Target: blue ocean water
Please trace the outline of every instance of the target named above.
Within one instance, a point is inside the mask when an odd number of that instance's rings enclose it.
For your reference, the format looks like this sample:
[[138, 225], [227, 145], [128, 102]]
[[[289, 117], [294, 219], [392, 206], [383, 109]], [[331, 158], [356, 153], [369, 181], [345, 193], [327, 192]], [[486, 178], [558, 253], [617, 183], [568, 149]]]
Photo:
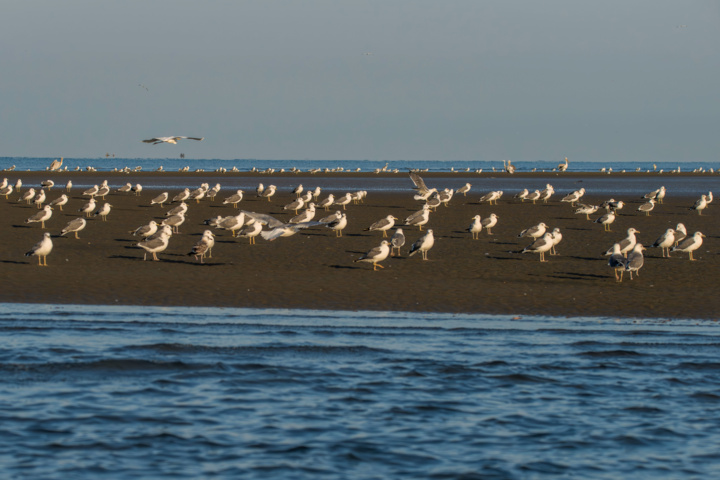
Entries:
[[720, 363], [717, 356], [720, 339], [715, 322], [493, 316], [372, 312], [0, 304], [0, 354], [0, 468], [4, 478], [84, 479], [205, 478], [293, 479], [542, 478], [713, 478], [720, 473]]
[[[452, 161], [420, 160], [385, 161], [379, 160], [267, 160], [247, 159], [225, 160], [214, 159], [146, 158], [64, 158], [64, 166], [71, 170], [78, 167], [82, 169], [91, 166], [100, 171], [111, 171], [117, 169], [141, 167], [144, 171], [155, 170], [161, 166], [167, 171], [175, 171], [186, 166], [194, 170], [214, 171], [221, 168], [230, 170], [234, 167], [241, 171], [250, 171], [254, 168], [264, 170], [269, 168], [290, 170], [294, 167], [306, 171], [317, 168], [353, 170], [360, 169], [365, 172], [371, 172], [377, 168], [383, 168], [386, 164], [390, 170], [397, 169], [404, 172], [413, 169], [427, 170], [431, 172], [445, 172], [483, 169], [483, 171], [501, 170], [503, 165], [502, 161], [470, 161], [466, 160]], [[645, 171], [665, 170], [670, 171], [680, 167], [681, 171], [690, 171], [701, 168], [707, 170], [720, 168], [720, 162], [635, 162], [631, 161], [581, 162], [572, 161], [568, 171], [585, 172], [596, 172], [603, 168], [611, 168], [615, 171], [634, 171], [638, 169]], [[16, 157], [0, 157], [0, 170], [14, 167], [18, 171], [41, 171], [46, 169], [55, 158]], [[550, 171], [558, 165], [559, 160], [539, 160], [531, 161], [513, 162], [519, 172], [528, 172], [534, 169]]]

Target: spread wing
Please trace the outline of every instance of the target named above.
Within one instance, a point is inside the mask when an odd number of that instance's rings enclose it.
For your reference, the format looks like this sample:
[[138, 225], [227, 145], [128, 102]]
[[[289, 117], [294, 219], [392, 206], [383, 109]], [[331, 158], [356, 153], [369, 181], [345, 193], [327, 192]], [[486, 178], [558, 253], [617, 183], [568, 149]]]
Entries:
[[419, 175], [413, 172], [409, 173], [410, 178], [416, 186], [415, 189], [419, 191], [421, 194], [425, 194], [429, 192], [429, 190], [424, 181]]
[[258, 213], [246, 211], [242, 211], [246, 215], [256, 220], [259, 224], [266, 225], [270, 228], [274, 228], [285, 225], [285, 223], [269, 215], [265, 214]]

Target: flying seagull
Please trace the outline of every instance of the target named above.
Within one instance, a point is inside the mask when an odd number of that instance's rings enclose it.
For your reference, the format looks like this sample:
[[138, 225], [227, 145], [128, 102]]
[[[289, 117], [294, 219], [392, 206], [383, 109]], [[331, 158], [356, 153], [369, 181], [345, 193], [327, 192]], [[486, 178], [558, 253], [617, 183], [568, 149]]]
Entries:
[[144, 143], [148, 143], [155, 144], [164, 143], [177, 144], [178, 140], [183, 139], [189, 139], [198, 141], [202, 141], [205, 137], [199, 137], [201, 138], [196, 137], [176, 136], [168, 136], [166, 137], [156, 137], [149, 139], [143, 140]]

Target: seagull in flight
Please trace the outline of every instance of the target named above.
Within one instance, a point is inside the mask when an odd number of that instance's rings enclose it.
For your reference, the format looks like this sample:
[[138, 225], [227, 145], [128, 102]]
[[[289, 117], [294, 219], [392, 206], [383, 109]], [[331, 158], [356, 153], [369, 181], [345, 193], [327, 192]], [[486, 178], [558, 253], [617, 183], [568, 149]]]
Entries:
[[198, 141], [202, 141], [205, 137], [199, 137], [201, 138], [196, 137], [178, 136], [167, 136], [165, 137], [156, 137], [149, 139], [143, 140], [144, 143], [148, 143], [155, 144], [164, 143], [177, 144], [178, 140], [183, 139], [189, 139]]

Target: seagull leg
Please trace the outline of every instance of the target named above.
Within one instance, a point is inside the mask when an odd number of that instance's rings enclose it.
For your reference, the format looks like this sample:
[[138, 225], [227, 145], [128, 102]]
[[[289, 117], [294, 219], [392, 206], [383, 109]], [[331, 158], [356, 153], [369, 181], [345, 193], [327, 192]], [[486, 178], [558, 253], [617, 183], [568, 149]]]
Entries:
[[157, 258], [156, 252], [153, 252], [153, 260], [155, 261], [159, 261], [158, 256]]
[[76, 231], [74, 232], [75, 234], [76, 239], [79, 239], [78, 232]]

